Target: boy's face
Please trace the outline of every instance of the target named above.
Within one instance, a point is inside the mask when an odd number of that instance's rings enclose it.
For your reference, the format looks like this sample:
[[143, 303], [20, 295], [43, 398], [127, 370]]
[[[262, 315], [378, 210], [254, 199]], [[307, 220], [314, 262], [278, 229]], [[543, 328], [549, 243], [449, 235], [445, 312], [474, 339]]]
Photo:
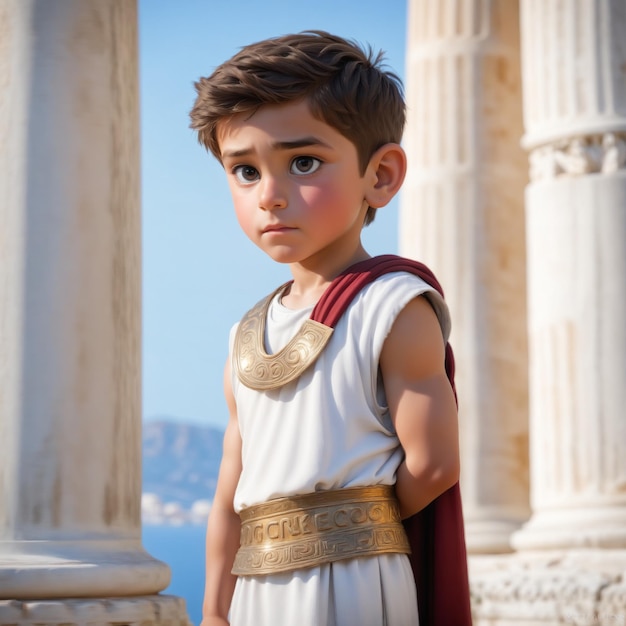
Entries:
[[240, 114], [221, 123], [218, 128], [219, 145], [238, 220], [246, 235], [273, 259], [283, 263], [308, 265], [312, 269], [351, 259], [360, 247], [360, 234], [368, 205], [365, 200], [366, 178], [360, 174], [356, 148], [350, 141], [329, 125], [311, 115], [306, 100], [282, 105], [266, 105], [252, 115]]

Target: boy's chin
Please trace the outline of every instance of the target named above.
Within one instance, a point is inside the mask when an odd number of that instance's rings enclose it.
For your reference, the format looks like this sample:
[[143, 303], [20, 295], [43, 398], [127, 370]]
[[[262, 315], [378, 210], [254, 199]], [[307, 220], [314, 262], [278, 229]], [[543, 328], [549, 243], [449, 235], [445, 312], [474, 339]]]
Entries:
[[270, 250], [261, 248], [263, 251], [269, 258], [278, 263], [287, 265], [297, 263], [303, 260], [301, 255], [295, 254], [293, 250], [284, 249], [276, 248]]

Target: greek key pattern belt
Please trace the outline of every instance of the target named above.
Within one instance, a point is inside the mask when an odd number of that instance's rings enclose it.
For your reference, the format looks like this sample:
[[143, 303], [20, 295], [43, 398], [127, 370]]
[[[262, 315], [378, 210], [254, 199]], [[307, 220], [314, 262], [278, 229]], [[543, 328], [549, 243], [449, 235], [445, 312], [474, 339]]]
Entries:
[[241, 540], [232, 571], [235, 575], [246, 576], [278, 573], [356, 557], [392, 553], [410, 553], [410, 547], [402, 524], [393, 486], [378, 485], [369, 487], [348, 488], [277, 499], [241, 510]]

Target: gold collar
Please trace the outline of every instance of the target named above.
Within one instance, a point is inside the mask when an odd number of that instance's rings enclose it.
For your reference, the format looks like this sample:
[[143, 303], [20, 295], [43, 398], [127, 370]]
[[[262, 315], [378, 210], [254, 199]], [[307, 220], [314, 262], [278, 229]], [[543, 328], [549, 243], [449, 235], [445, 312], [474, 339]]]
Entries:
[[308, 367], [314, 363], [326, 345], [333, 331], [333, 328], [308, 318], [287, 345], [275, 354], [269, 355], [265, 352], [265, 326], [269, 307], [273, 298], [287, 287], [288, 282], [258, 303], [244, 315], [238, 327], [234, 341], [233, 356], [233, 365], [235, 373], [244, 385], [255, 390], [265, 390], [276, 389], [298, 378]]

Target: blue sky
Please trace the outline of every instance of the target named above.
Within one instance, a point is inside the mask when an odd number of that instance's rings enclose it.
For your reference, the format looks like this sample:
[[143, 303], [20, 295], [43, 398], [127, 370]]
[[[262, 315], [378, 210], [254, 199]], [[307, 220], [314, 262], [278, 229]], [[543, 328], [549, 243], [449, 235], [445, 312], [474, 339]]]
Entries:
[[[193, 82], [213, 69], [244, 45], [271, 36], [311, 29], [323, 29], [385, 51], [389, 67], [404, 78], [406, 0], [318, 0], [309, 4], [279, 0], [140, 0], [140, 73], [142, 153], [143, 264], [143, 412], [146, 419], [162, 416], [209, 425], [226, 426], [226, 410], [222, 395], [222, 374], [230, 328], [251, 305], [290, 277], [288, 269], [268, 259], [239, 232], [221, 166], [197, 144], [195, 136], [188, 127], [188, 113], [195, 96]], [[372, 254], [397, 252], [398, 200], [379, 212], [376, 221], [364, 230], [365, 248]]]

